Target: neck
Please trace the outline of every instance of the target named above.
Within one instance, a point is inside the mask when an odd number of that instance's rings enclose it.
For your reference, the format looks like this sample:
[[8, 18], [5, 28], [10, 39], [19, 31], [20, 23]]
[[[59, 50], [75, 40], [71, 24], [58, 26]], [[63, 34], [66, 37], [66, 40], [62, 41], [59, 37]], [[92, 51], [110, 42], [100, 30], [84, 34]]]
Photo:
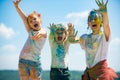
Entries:
[[102, 31], [99, 30], [98, 31], [94, 31], [91, 33], [95, 35], [100, 33]]
[[35, 29], [33, 29], [33, 31], [37, 31], [41, 30], [41, 28], [37, 30]]

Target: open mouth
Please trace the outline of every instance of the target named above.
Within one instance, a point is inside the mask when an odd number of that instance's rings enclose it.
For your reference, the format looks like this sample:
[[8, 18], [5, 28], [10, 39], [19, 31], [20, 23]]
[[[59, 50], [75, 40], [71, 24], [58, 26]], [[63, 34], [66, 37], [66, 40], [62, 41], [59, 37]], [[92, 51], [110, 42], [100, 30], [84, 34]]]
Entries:
[[34, 27], [38, 27], [38, 24], [35, 24]]
[[94, 24], [93, 23], [92, 27], [96, 27], [98, 25]]
[[62, 37], [59, 37], [57, 38], [59, 42], [60, 41], [62, 40]]

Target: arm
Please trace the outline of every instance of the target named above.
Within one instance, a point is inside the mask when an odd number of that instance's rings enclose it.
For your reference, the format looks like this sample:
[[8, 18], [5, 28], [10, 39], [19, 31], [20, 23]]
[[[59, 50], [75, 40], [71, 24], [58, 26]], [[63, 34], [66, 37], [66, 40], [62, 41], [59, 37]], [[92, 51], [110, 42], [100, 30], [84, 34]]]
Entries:
[[31, 35], [30, 37], [34, 40], [36, 41], [43, 37], [46, 38], [47, 36], [47, 31], [43, 29], [42, 30], [37, 32], [35, 35]]
[[15, 0], [17, 1], [13, 1], [15, 7], [18, 13], [22, 19], [24, 23], [25, 27], [28, 33], [30, 30], [30, 28], [27, 21], [27, 17], [24, 13], [20, 8], [18, 5], [19, 4], [21, 0]]
[[54, 35], [57, 28], [55, 24], [54, 26], [54, 23], [49, 25], [51, 26], [47, 28], [49, 28], [50, 29], [49, 40], [51, 44], [54, 40]]
[[103, 16], [103, 23], [104, 33], [107, 41], [108, 41], [110, 34], [110, 28], [108, 19], [108, 15], [107, 12], [102, 14]]
[[110, 34], [110, 28], [109, 23], [107, 10], [107, 6], [108, 0], [107, 1], [104, 5], [104, 1], [102, 0], [102, 4], [99, 0], [96, 0], [97, 5], [99, 6], [99, 10], [96, 10], [101, 13], [103, 18], [103, 26], [104, 32], [106, 39], [106, 41], [108, 41]]
[[52, 43], [54, 39], [54, 34], [53, 36], [52, 32], [50, 32], [49, 37], [49, 42]]

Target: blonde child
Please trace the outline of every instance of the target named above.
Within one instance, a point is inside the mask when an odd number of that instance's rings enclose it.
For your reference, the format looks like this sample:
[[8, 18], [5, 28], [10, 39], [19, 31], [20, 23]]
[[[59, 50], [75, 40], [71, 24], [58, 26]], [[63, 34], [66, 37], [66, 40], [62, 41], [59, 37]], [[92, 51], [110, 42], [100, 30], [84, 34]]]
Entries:
[[17, 0], [13, 2], [16, 9], [18, 13], [22, 19], [26, 29], [27, 33], [28, 31], [28, 35], [29, 35], [27, 40], [20, 54], [19, 59], [19, 72], [20, 80], [30, 80], [28, 79], [32, 78], [32, 80], [41, 80], [41, 73], [42, 69], [41, 66], [40, 57], [41, 51], [44, 45], [47, 35], [46, 31], [43, 29], [41, 23], [42, 25], [41, 16], [41, 15], [36, 13], [35, 11], [29, 15], [27, 17], [24, 13], [20, 8], [18, 5], [19, 4], [21, 0]]
[[[89, 13], [88, 20], [88, 25], [89, 27], [92, 31], [93, 32], [89, 34], [85, 34], [81, 36], [80, 40], [80, 44], [83, 49], [84, 49], [86, 57], [86, 63], [87, 67], [85, 71], [83, 77], [82, 75], [82, 80], [115, 80], [113, 79], [118, 77], [117, 76], [113, 69], [109, 68], [107, 62], [108, 49], [110, 41], [111, 35], [111, 33], [108, 19], [107, 8], [107, 4], [108, 0], [107, 1], [104, 5], [104, 1], [102, 0], [102, 4], [99, 0], [96, 0], [97, 5], [99, 6], [99, 10], [93, 10]], [[101, 27], [103, 26], [103, 31], [101, 31]]]

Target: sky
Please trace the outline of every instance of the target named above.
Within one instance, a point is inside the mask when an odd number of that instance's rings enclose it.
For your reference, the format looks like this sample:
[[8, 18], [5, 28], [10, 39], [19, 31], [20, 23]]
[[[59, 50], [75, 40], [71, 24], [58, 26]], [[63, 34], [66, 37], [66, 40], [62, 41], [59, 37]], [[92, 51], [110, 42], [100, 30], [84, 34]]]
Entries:
[[[89, 12], [93, 9], [98, 9], [98, 7], [94, 0], [21, 0], [20, 4], [19, 5], [25, 14], [28, 15], [34, 11], [41, 14], [42, 18], [42, 27], [46, 29], [47, 31], [47, 37], [49, 34], [49, 30], [48, 28], [50, 23], [54, 23], [56, 24], [61, 23], [65, 25], [70, 22], [74, 24], [75, 29], [78, 30], [78, 35], [76, 36], [81, 36], [81, 35], [86, 33], [90, 33], [90, 30], [87, 30], [88, 25], [87, 22], [87, 17]], [[22, 48], [28, 36], [23, 23], [14, 6], [12, 2], [12, 0], [0, 0], [0, 70], [18, 70], [18, 65], [19, 55]], [[108, 62], [109, 67], [113, 68], [116, 71], [120, 71], [120, 50], [119, 52], [120, 46], [120, 9], [119, 11], [120, 5], [120, 0], [109, 0], [108, 4], [108, 8], [109, 24], [111, 29], [111, 33], [112, 39], [109, 47]], [[85, 53], [81, 48], [79, 44], [71, 44], [69, 48], [69, 65], [68, 65], [70, 70], [75, 70], [82, 71], [86, 68], [85, 59]], [[48, 37], [42, 51], [41, 58], [42, 66], [43, 70], [50, 70], [51, 58], [50, 48], [49, 46]]]

